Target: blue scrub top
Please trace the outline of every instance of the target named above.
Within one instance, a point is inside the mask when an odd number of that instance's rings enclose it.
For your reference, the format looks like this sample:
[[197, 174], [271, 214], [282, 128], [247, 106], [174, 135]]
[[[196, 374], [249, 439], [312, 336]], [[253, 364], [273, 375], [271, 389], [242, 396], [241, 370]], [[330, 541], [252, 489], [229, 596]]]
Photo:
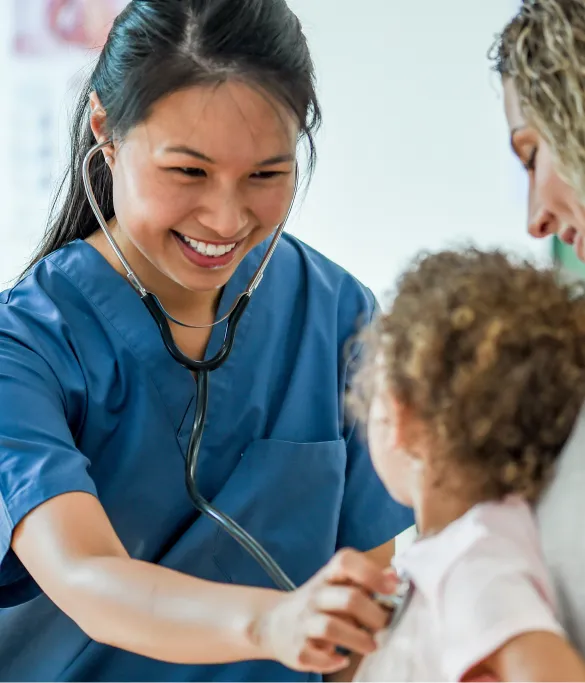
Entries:
[[[0, 680], [119, 681], [318, 681], [318, 677], [293, 672], [274, 662], [248, 662], [217, 666], [191, 666], [162, 663], [93, 642], [40, 591], [10, 549], [11, 535], [18, 522], [39, 504], [65, 492], [82, 491], [98, 496], [130, 556], [213, 581], [271, 587], [262, 569], [224, 532], [194, 511], [184, 484], [184, 460], [193, 419], [196, 388], [192, 375], [173, 361], [163, 346], [157, 327], [134, 290], [93, 247], [79, 240], [44, 259], [24, 280], [0, 296]], [[305, 582], [343, 546], [366, 550], [382, 545], [413, 523], [412, 514], [389, 497], [373, 470], [366, 449], [353, 422], [344, 418], [344, 396], [348, 383], [347, 340], [373, 315], [374, 296], [348, 273], [291, 236], [285, 235], [239, 326], [233, 351], [225, 365], [210, 375], [208, 418], [198, 468], [201, 493], [241, 524], [264, 545], [297, 584]], [[264, 255], [265, 243], [248, 255], [226, 287], [219, 307], [222, 315], [244, 288]], [[208, 356], [221, 345], [224, 329], [221, 324], [212, 332]]]

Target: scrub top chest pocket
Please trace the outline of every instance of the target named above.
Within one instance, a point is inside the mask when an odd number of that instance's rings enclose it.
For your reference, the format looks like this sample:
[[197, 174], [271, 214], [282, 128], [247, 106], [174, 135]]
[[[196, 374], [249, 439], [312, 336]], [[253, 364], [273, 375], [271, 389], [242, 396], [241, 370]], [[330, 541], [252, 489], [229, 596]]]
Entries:
[[[312, 443], [297, 443], [275, 440], [257, 440], [249, 444], [227, 482], [212, 503], [231, 517], [263, 545], [296, 584], [302, 584], [320, 569], [336, 551], [340, 512], [344, 493], [346, 464], [346, 442], [342, 440]], [[232, 583], [272, 587], [272, 583], [263, 570], [226, 532], [218, 528], [215, 535], [213, 552], [216, 565]]]

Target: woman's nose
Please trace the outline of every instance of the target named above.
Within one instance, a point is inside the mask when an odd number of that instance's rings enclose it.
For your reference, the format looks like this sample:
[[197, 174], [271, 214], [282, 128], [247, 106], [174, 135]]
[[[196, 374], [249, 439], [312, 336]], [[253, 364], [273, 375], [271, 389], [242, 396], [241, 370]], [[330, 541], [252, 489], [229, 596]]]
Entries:
[[541, 210], [529, 220], [528, 231], [530, 235], [536, 238], [543, 238], [558, 232], [559, 223], [557, 219], [553, 214], [546, 210]]
[[228, 239], [236, 237], [240, 238], [249, 221], [249, 213], [245, 208], [237, 192], [216, 190], [208, 195], [199, 213], [198, 218], [199, 223], [224, 239]]

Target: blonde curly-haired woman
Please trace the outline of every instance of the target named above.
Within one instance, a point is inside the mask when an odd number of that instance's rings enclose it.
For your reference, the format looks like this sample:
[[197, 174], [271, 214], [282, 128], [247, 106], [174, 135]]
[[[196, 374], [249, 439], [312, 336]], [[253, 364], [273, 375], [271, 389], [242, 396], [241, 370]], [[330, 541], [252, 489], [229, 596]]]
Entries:
[[[572, 247], [579, 258], [585, 262], [585, 2], [581, 0], [524, 0], [519, 11], [503, 30], [493, 49], [494, 64], [503, 81], [505, 107], [512, 148], [525, 168], [529, 179], [528, 208], [528, 231], [538, 239], [554, 234]], [[538, 511], [543, 547], [556, 589], [561, 622], [581, 653], [585, 654], [585, 534], [583, 530], [585, 515], [585, 418], [582, 417], [565, 449], [554, 481], [541, 503]]]

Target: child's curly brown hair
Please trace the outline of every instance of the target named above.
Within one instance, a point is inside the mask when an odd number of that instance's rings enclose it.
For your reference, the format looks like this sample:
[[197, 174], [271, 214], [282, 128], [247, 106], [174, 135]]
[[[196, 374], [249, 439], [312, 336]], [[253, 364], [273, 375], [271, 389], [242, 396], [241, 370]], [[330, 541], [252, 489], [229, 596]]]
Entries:
[[543, 270], [525, 261], [515, 262], [500, 251], [483, 252], [474, 248], [420, 256], [400, 278], [390, 311], [381, 315], [365, 334], [365, 359], [358, 371], [351, 400], [362, 420], [368, 413], [375, 373], [384, 372], [388, 391], [398, 401], [409, 407], [425, 424], [440, 456], [455, 459], [478, 485], [477, 495], [482, 499], [498, 499], [514, 492], [534, 501], [551, 475], [556, 458], [569, 437], [585, 397], [585, 296], [580, 288], [560, 284], [553, 270]]

